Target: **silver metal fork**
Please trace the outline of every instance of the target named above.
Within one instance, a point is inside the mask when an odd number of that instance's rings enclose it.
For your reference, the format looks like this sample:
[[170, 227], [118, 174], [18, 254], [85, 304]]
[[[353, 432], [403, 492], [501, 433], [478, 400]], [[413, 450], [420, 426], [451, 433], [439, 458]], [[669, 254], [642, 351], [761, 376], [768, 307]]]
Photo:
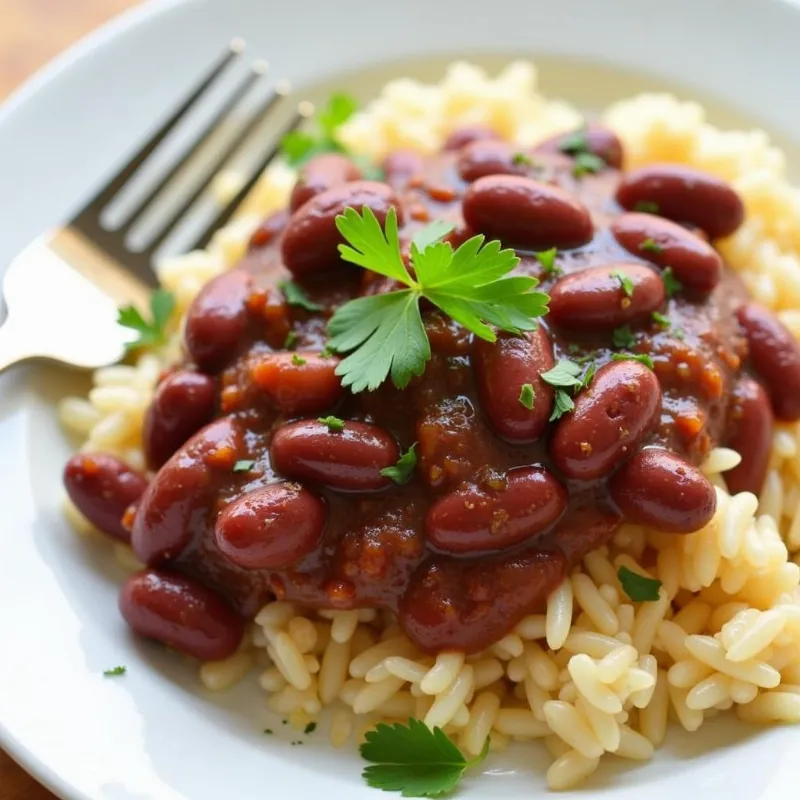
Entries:
[[[150, 292], [157, 284], [153, 261], [157, 250], [184, 219], [232, 155], [236, 152], [288, 92], [273, 88], [246, 118], [233, 138], [217, 156], [197, 186], [163, 222], [160, 229], [141, 251], [133, 251], [126, 242], [132, 229], [176, 175], [222, 125], [229, 125], [238, 105], [264, 75], [266, 65], [258, 61], [238, 83], [213, 117], [194, 138], [178, 159], [136, 205], [119, 228], [111, 229], [100, 222], [102, 213], [159, 146], [198, 103], [227, 68], [242, 55], [245, 46], [237, 39], [202, 77], [181, 104], [128, 161], [65, 226], [37, 238], [12, 261], [4, 276], [2, 287], [7, 309], [6, 319], [0, 330], [0, 371], [17, 362], [31, 358], [50, 358], [76, 367], [95, 368], [120, 360], [132, 332], [116, 324], [118, 306], [131, 303], [145, 310]], [[296, 110], [288, 123], [283, 126], [243, 186], [201, 231], [187, 249], [203, 248], [219, 228], [226, 224], [279, 150], [281, 137], [299, 126], [304, 115]]]

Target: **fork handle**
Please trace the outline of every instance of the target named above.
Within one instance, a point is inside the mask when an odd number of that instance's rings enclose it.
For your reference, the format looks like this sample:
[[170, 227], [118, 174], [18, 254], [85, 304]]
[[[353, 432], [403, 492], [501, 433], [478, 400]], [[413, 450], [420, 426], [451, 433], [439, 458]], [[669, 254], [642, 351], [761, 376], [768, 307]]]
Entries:
[[22, 334], [22, 332], [11, 318], [7, 318], [4, 323], [0, 326], [0, 372], [13, 365], [34, 356], [31, 352], [25, 350], [23, 343], [25, 338]]

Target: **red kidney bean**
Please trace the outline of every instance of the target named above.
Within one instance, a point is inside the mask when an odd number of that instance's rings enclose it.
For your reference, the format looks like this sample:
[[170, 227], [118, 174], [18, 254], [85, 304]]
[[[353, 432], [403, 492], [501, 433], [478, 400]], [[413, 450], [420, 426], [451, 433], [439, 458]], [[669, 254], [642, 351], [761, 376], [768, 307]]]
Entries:
[[[591, 124], [584, 130], [572, 131], [554, 136], [538, 144], [533, 152], [548, 153], [566, 153], [572, 156], [581, 151], [589, 152], [602, 158], [609, 166], [617, 169], [621, 168], [623, 160], [623, 149], [620, 141], [614, 132], [599, 125]], [[569, 145], [578, 136], [583, 136], [586, 148], [574, 148]]]
[[467, 182], [472, 182], [483, 177], [500, 174], [515, 175], [526, 175], [526, 169], [523, 164], [515, 163], [514, 155], [520, 151], [505, 141], [476, 141], [463, 148], [458, 158], [457, 169], [462, 179]]
[[209, 588], [185, 576], [167, 571], [148, 569], [130, 576], [122, 587], [119, 604], [123, 617], [135, 633], [158, 641], [180, 652], [204, 661], [220, 660], [232, 655], [238, 648], [244, 633], [245, 623], [223, 599]]
[[507, 245], [536, 249], [546, 249], [551, 247], [570, 248], [581, 246], [591, 240], [593, 233], [592, 221], [588, 210], [573, 196], [561, 188], [524, 177], [504, 175], [481, 177], [469, 186], [463, 198], [463, 216], [470, 227], [492, 239], [500, 239]]
[[[482, 406], [493, 429], [501, 437], [515, 443], [533, 442], [545, 432], [552, 409], [554, 389], [539, 376], [554, 366], [552, 344], [543, 326], [539, 325], [537, 329], [518, 336], [500, 333], [495, 344], [475, 337], [471, 358], [476, 377], [476, 384]], [[534, 396], [533, 409], [527, 409], [520, 401], [521, 388], [526, 384], [531, 384]]]
[[214, 379], [204, 375], [183, 370], [172, 374], [160, 383], [145, 416], [143, 434], [143, 446], [149, 466], [157, 470], [192, 435], [212, 419], [215, 407]]
[[293, 415], [319, 412], [335, 404], [343, 394], [340, 377], [335, 372], [340, 360], [333, 356], [325, 358], [314, 352], [279, 352], [256, 356], [250, 370], [252, 383], [267, 396], [271, 403], [287, 415]]
[[395, 464], [399, 457], [398, 447], [390, 435], [377, 426], [348, 420], [343, 430], [336, 432], [329, 429], [327, 425], [317, 421], [307, 420], [286, 425], [279, 429], [272, 440], [271, 451], [272, 465], [281, 473], [290, 478], [317, 481], [333, 488], [349, 491], [368, 491], [383, 488], [391, 483], [390, 479], [383, 477], [379, 470]]
[[147, 479], [142, 474], [114, 456], [100, 453], [81, 453], [73, 456], [66, 464], [63, 475], [64, 484], [70, 499], [86, 519], [99, 530], [112, 538], [125, 542], [130, 542], [130, 533], [122, 524], [123, 517], [129, 506], [138, 501], [147, 488]]
[[559, 421], [550, 442], [550, 454], [557, 467], [569, 478], [584, 480], [597, 478], [607, 473], [621, 461], [629, 457], [657, 423], [661, 407], [661, 392], [659, 383], [654, 373], [642, 364], [632, 361], [618, 361], [607, 364], [598, 371], [589, 387], [576, 397], [574, 411]]
[[793, 421], [800, 419], [800, 347], [792, 334], [780, 320], [765, 308], [755, 303], [748, 303], [738, 308], [737, 317], [748, 341], [751, 364], [765, 383], [775, 415], [782, 420]]
[[729, 491], [733, 494], [748, 491], [759, 494], [763, 485], [770, 459], [773, 437], [774, 419], [768, 396], [762, 386], [750, 377], [742, 376], [733, 391], [733, 398], [728, 417], [725, 445], [739, 452], [742, 459], [738, 466], [724, 473], [724, 478]]
[[409, 638], [424, 652], [435, 654], [443, 649], [450, 648], [471, 653], [485, 649], [508, 632], [527, 614], [544, 610], [547, 596], [559, 585], [566, 575], [567, 565], [564, 555], [558, 550], [534, 550], [523, 554], [502, 558], [473, 560], [451, 559], [435, 559], [425, 562], [416, 570], [400, 603], [399, 621]]
[[252, 235], [249, 244], [249, 248], [260, 248], [266, 246], [276, 238], [285, 228], [288, 223], [290, 216], [288, 210], [282, 209], [272, 214], [265, 219], [261, 223]]
[[216, 521], [214, 539], [219, 549], [231, 562], [245, 569], [276, 569], [289, 567], [313, 550], [321, 538], [326, 520], [325, 505], [316, 495], [294, 483], [280, 483], [269, 485], [240, 496], [224, 509]]
[[520, 467], [507, 473], [504, 488], [497, 490], [485, 489], [473, 484], [463, 486], [437, 500], [429, 509], [425, 524], [428, 541], [441, 551], [459, 554], [504, 549], [541, 534], [554, 523], [567, 506], [567, 493], [558, 481], [542, 467]]
[[707, 292], [716, 286], [722, 276], [723, 262], [718, 253], [704, 240], [682, 226], [663, 218], [644, 213], [628, 213], [619, 216], [612, 221], [610, 228], [617, 241], [628, 251], [661, 267], [671, 267], [676, 277], [684, 286]]
[[609, 483], [609, 491], [614, 502], [629, 522], [650, 526], [662, 531], [678, 533], [690, 533], [699, 530], [711, 520], [716, 509], [716, 495], [713, 485], [699, 470], [671, 451], [658, 448], [647, 448], [638, 452], [618, 470]]
[[184, 335], [187, 349], [192, 360], [203, 372], [218, 372], [235, 356], [242, 344], [242, 338], [247, 326], [246, 300], [252, 290], [253, 280], [251, 275], [241, 270], [233, 270], [216, 277], [204, 287], [192, 303], [187, 316]]
[[487, 126], [480, 125], [464, 126], [454, 131], [447, 137], [443, 146], [443, 151], [452, 151], [459, 150], [472, 143], [480, 141], [488, 141], [497, 140], [501, 138], [497, 132]]
[[589, 553], [606, 544], [611, 538], [622, 522], [621, 516], [616, 512], [596, 506], [584, 507], [569, 507], [566, 515], [559, 521], [552, 535], [555, 542], [571, 564], [576, 565]]
[[396, 207], [398, 222], [402, 223], [403, 216], [399, 201], [392, 188], [386, 184], [368, 181], [353, 181], [323, 192], [315, 196], [294, 213], [286, 229], [281, 243], [283, 259], [286, 267], [296, 276], [301, 277], [334, 268], [340, 264], [338, 246], [343, 240], [336, 227], [335, 218], [349, 206], [361, 212], [363, 207], [369, 207], [383, 226], [390, 207]]
[[293, 213], [313, 197], [335, 187], [362, 178], [362, 173], [352, 160], [346, 156], [338, 153], [325, 153], [317, 156], [309, 160], [301, 169], [290, 199], [290, 209]]
[[564, 327], [584, 329], [610, 329], [629, 323], [648, 319], [652, 313], [663, 306], [666, 296], [664, 284], [660, 277], [652, 268], [641, 265], [620, 263], [586, 269], [561, 278], [551, 291], [548, 320], [553, 324]]
[[146, 564], [154, 564], [177, 557], [190, 540], [193, 532], [213, 506], [220, 478], [230, 473], [236, 461], [241, 457], [242, 431], [238, 422], [229, 416], [217, 420], [200, 431], [172, 456], [153, 479], [141, 500], [134, 522], [131, 540], [136, 555]]
[[382, 167], [388, 183], [395, 188], [406, 186], [411, 179], [422, 175], [424, 164], [423, 157], [415, 150], [398, 150], [388, 155], [383, 162]]
[[731, 234], [740, 226], [744, 218], [744, 207], [737, 193], [725, 182], [708, 173], [678, 164], [655, 164], [631, 171], [624, 176], [617, 191], [617, 200], [622, 207], [629, 210], [636, 210], [640, 204], [655, 204], [657, 214], [679, 222], [691, 223], [701, 228], [713, 239]]

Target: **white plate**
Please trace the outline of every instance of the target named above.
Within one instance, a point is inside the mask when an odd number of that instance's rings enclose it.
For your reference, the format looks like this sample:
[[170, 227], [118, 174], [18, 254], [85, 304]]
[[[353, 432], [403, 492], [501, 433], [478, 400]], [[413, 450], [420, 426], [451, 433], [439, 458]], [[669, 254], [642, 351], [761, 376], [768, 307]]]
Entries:
[[[800, 145], [800, 83], [797, 79], [800, 10], [783, 0], [602, 0], [405, 0], [404, 4], [359, 0], [268, 2], [261, 0], [170, 0], [128, 14], [66, 55], [8, 102], [0, 114], [0, 265], [41, 230], [65, 217], [232, 35], [246, 34], [254, 52], [268, 56], [278, 72], [302, 82], [328, 77], [336, 70], [414, 54], [509, 54], [566, 56], [639, 71], [638, 87], [670, 80], [732, 105], [737, 113], [759, 120], [792, 149]], [[116, 585], [121, 576], [107, 549], [89, 546], [71, 533], [59, 514], [61, 468], [70, 451], [54, 419], [54, 400], [82, 385], [82, 379], [53, 368], [28, 367], [0, 379], [0, 744], [58, 794], [77, 800], [166, 798], [258, 800], [325, 796], [330, 800], [373, 800], [380, 795], [361, 784], [358, 756], [331, 751], [319, 735], [300, 748], [261, 733], [269, 718], [254, 684], [219, 697], [199, 693], [192, 667], [128, 636], [116, 609]], [[791, 728], [753, 733], [721, 721], [697, 737], [676, 735], [651, 764], [605, 765], [583, 794], [623, 800], [710, 796], [738, 800], [776, 800], [796, 795], [800, 779], [800, 732]], [[545, 758], [523, 748], [515, 755], [489, 759], [485, 774], [467, 779], [458, 797], [523, 798], [544, 791]], [[572, 83], [578, 102], [605, 101], [636, 86], [636, 78], [584, 68]], [[129, 666], [125, 678], [104, 679], [101, 671], [118, 663]], [[545, 70], [559, 89], [558, 68]]]

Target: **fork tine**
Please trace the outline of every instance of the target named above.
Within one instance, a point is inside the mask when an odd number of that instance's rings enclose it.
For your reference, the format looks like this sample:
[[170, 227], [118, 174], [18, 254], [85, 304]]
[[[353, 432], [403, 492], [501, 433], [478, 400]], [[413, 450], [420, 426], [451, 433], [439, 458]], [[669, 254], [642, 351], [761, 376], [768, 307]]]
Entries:
[[258, 62], [252, 66], [247, 76], [242, 79], [236, 89], [206, 125], [201, 132], [197, 134], [188, 148], [166, 173], [137, 205], [129, 215], [120, 229], [121, 233], [129, 232], [133, 226], [156, 198], [184, 167], [197, 153], [212, 135], [231, 114], [235, 108], [254, 85], [266, 73], [266, 63]]
[[208, 169], [205, 177], [195, 189], [193, 193], [184, 201], [146, 247], [144, 252], [152, 255], [185, 217], [187, 213], [202, 195], [229, 159], [239, 149], [272, 109], [286, 94], [285, 90], [273, 90], [250, 115], [236, 136], [219, 155], [212, 166]]
[[82, 217], [96, 217], [105, 205], [111, 200], [156, 148], [175, 127], [192, 107], [223, 72], [230, 62], [237, 58], [244, 50], [244, 43], [237, 39], [232, 42], [223, 54], [203, 77], [180, 106], [130, 159], [85, 205], [74, 217], [71, 224], [79, 224]]
[[233, 198], [203, 230], [189, 247], [188, 251], [205, 248], [216, 231], [225, 225], [233, 216], [239, 206], [255, 185], [263, 172], [273, 160], [279, 151], [282, 138], [288, 133], [296, 129], [307, 118], [308, 113], [298, 108], [291, 120], [281, 131], [276, 143], [267, 153], [256, 167], [251, 177], [242, 187]]

